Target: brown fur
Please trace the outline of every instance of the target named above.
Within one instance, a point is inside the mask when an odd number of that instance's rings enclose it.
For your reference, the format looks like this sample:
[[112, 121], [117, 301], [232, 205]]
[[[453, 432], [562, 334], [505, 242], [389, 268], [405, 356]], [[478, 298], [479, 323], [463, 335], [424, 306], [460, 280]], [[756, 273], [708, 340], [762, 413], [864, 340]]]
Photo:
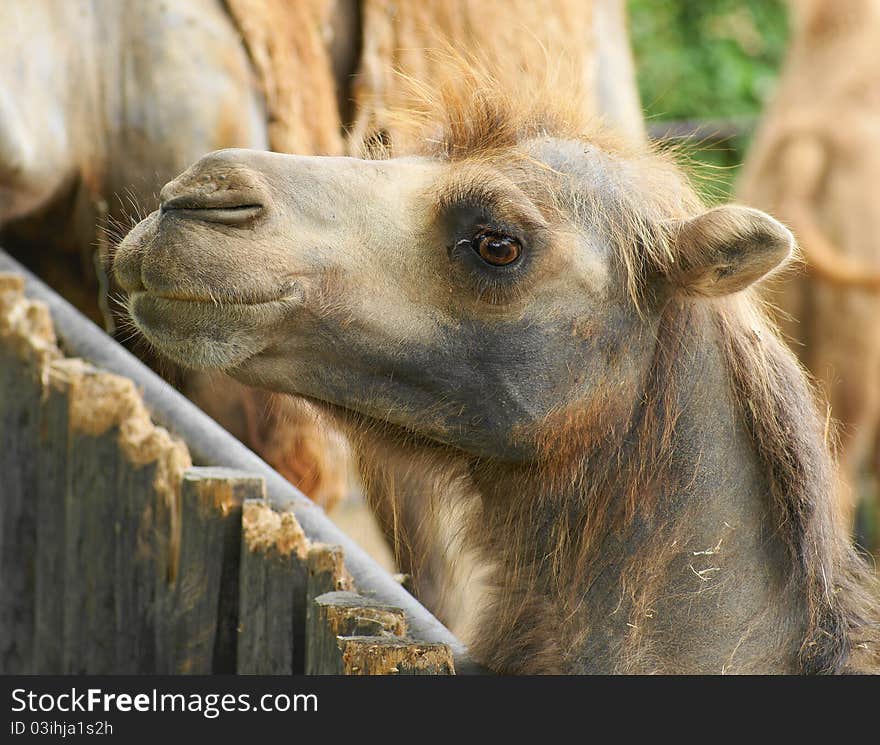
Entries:
[[803, 672], [877, 671], [880, 667], [880, 594], [875, 578], [850, 546], [844, 523], [830, 498], [834, 489], [834, 471], [828, 453], [825, 421], [818, 415], [812, 392], [789, 354], [771, 332], [766, 334], [766, 343], [760, 344], [760, 336], [735, 323], [736, 317], [723, 318], [726, 352], [736, 395], [771, 486], [770, 502], [773, 518], [783, 536], [795, 572], [790, 581], [803, 583], [806, 592], [809, 620], [798, 659]]
[[334, 155], [343, 153], [342, 131], [327, 37], [333, 33], [330, 22], [335, 0], [224, 0], [235, 21], [260, 79], [267, 105], [269, 138], [271, 149], [282, 152]]

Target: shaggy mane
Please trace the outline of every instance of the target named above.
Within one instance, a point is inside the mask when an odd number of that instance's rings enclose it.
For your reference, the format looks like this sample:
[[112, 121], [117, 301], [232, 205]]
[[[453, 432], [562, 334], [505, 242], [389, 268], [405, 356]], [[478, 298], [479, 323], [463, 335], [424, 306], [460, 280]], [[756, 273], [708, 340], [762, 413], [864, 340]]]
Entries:
[[742, 310], [717, 314], [733, 388], [770, 485], [769, 507], [785, 543], [796, 574], [792, 581], [800, 581], [806, 588], [809, 622], [798, 660], [804, 673], [832, 673], [875, 670], [880, 666], [880, 588], [873, 573], [851, 545], [833, 496], [835, 488], [835, 467], [828, 446], [828, 424], [819, 417], [816, 396], [798, 362], [774, 332], [763, 323], [742, 323]]
[[515, 148], [525, 140], [541, 136], [577, 138], [588, 128], [601, 131], [597, 122], [585, 121], [583, 97], [587, 94], [577, 84], [560, 66], [554, 73], [548, 73], [540, 84], [534, 84], [531, 77], [515, 90], [503, 85], [496, 71], [490, 71], [476, 59], [445, 55], [436, 55], [446, 69], [439, 85], [430, 89], [420, 89], [414, 80], [403, 81], [413, 90], [407, 110], [395, 110], [389, 114], [398, 134], [394, 154], [411, 152], [449, 160], [477, 159]]
[[[419, 142], [405, 141], [412, 132], [410, 118], [428, 112], [431, 125], [441, 122], [454, 125], [455, 143], [472, 152], [478, 147], [504, 141], [504, 134], [482, 126], [492, 121], [497, 104], [504, 114], [494, 119], [506, 129], [514, 111], [520, 111], [519, 121], [529, 118], [530, 95], [553, 90], [562, 92], [556, 105], [546, 109], [545, 113], [581, 106], [581, 113], [595, 111], [595, 60], [593, 4], [577, 0], [422, 0], [410, 3], [393, 3], [388, 0], [364, 0], [362, 7], [363, 49], [359, 71], [353, 86], [357, 114], [349, 137], [356, 151], [359, 144], [391, 146], [395, 154], [423, 151]], [[477, 114], [475, 105], [459, 106], [472, 93], [485, 98], [484, 118], [455, 122], [457, 110]], [[512, 95], [512, 107], [500, 102], [504, 95]], [[498, 84], [481, 89], [480, 83], [492, 79]], [[430, 139], [438, 139], [436, 132], [428, 134]], [[438, 112], [450, 119], [436, 119]]]

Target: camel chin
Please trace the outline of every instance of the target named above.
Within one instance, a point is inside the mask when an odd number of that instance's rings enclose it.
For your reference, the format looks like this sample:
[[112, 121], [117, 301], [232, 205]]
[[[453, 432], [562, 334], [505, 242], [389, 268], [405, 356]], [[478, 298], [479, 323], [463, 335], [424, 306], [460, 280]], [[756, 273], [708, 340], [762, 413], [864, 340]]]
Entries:
[[200, 301], [171, 299], [140, 292], [132, 295], [129, 301], [131, 317], [146, 339], [162, 354], [182, 366], [196, 370], [227, 369], [236, 367], [263, 351], [265, 345], [260, 343], [261, 335], [253, 332], [269, 322], [271, 313], [259, 307], [205, 303]]

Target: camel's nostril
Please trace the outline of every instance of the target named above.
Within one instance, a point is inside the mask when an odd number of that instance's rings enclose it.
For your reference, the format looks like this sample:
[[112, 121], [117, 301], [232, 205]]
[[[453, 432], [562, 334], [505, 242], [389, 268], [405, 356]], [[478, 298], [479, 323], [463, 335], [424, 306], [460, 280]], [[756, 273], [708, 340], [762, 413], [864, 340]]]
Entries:
[[168, 215], [207, 222], [235, 225], [245, 224], [254, 220], [261, 215], [264, 209], [262, 204], [250, 202], [246, 200], [239, 200], [217, 203], [213, 200], [195, 199], [187, 196], [183, 196], [162, 203], [160, 210], [160, 216]]
[[262, 204], [257, 195], [249, 191], [227, 191], [220, 193], [216, 192], [208, 193], [197, 192], [191, 193], [185, 193], [162, 201], [160, 205], [160, 212], [191, 210], [206, 210], [227, 209], [262, 208]]
[[269, 200], [260, 175], [242, 161], [251, 151], [226, 150], [208, 154], [175, 179], [164, 186], [160, 193], [160, 215], [172, 218], [183, 218], [234, 225], [250, 222], [262, 214]]
[[178, 217], [228, 225], [239, 225], [253, 221], [263, 213], [264, 209], [263, 205], [253, 193], [233, 191], [183, 194], [164, 201], [160, 204], [160, 215]]

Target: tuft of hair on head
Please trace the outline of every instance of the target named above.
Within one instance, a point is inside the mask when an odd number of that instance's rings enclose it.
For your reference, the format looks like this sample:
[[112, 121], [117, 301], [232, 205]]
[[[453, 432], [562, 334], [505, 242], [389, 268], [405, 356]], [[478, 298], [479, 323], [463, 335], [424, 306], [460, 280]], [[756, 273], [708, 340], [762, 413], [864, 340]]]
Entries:
[[589, 118], [588, 92], [576, 65], [563, 57], [554, 60], [538, 41], [525, 36], [521, 44], [530, 51], [513, 56], [508, 63], [457, 50], [441, 39], [436, 48], [425, 50], [424, 55], [431, 69], [430, 84], [401, 69], [396, 69], [394, 76], [398, 88], [373, 130], [364, 136], [360, 152], [370, 158], [417, 154], [452, 160], [459, 160], [514, 147], [525, 139], [539, 135], [579, 136]]

